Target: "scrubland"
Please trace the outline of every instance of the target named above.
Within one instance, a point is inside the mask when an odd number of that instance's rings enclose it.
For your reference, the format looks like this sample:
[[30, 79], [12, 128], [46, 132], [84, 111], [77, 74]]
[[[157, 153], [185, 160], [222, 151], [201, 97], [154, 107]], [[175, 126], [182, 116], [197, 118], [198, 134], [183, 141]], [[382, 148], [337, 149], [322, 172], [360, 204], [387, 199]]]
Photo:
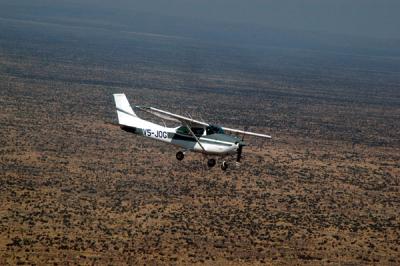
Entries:
[[[273, 48], [254, 49], [217, 45], [172, 37], [95, 31], [46, 25], [40, 29], [28, 23], [9, 22], [8, 27], [2, 26], [0, 63], [0, 264], [50, 264], [54, 263], [105, 264], [255, 264], [400, 265], [400, 138], [400, 63], [399, 58], [340, 54]], [[204, 158], [198, 154], [188, 154], [181, 163], [175, 159], [177, 148], [127, 133], [107, 122], [117, 122], [112, 93], [125, 92], [132, 103], [152, 106], [222, 125], [271, 134], [273, 139], [264, 143], [248, 137], [241, 167], [222, 172], [218, 167], [208, 169]]]

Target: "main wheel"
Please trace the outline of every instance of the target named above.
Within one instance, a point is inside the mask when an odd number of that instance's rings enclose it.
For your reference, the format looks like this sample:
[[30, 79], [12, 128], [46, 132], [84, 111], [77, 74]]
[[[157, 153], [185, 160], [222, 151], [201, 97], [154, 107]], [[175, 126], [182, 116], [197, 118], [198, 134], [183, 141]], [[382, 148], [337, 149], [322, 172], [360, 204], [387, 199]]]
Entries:
[[212, 168], [213, 167], [216, 165], [216, 160], [212, 158], [210, 159], [209, 159], [207, 163], [208, 167]]
[[181, 151], [180, 151], [176, 153], [176, 156], [177, 160], [181, 161], [182, 160], [184, 159], [184, 153]]
[[228, 167], [228, 163], [225, 161], [223, 161], [221, 165], [221, 169], [224, 171], [226, 171]]

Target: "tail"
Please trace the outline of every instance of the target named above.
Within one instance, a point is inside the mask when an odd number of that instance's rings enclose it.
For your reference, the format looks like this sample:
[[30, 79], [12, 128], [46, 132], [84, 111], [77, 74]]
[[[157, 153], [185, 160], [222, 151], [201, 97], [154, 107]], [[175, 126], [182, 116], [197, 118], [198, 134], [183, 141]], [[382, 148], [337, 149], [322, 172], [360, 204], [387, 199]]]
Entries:
[[119, 125], [134, 126], [137, 124], [138, 119], [139, 119], [135, 113], [132, 109], [128, 101], [126, 96], [122, 93], [123, 94], [113, 94], [116, 106], [118, 118]]

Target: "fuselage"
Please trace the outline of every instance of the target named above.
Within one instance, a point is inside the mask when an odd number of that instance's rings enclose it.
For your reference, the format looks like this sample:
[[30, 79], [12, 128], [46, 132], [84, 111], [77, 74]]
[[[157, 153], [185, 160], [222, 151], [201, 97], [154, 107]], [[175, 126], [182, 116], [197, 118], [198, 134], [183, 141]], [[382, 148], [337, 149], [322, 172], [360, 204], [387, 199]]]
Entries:
[[185, 134], [185, 126], [173, 128], [163, 126], [141, 119], [141, 123], [137, 123], [138, 127], [134, 127], [121, 125], [121, 128], [125, 131], [168, 143], [181, 147], [182, 149], [209, 154], [220, 155], [224, 155], [235, 154], [240, 144], [243, 144], [242, 140], [236, 137], [222, 133], [211, 132], [208, 130], [203, 129], [203, 132], [199, 132], [201, 128], [192, 128], [192, 132], [196, 130], [195, 134], [197, 138], [190, 134]]
[[221, 127], [206, 124], [206, 126], [196, 127], [191, 127], [184, 125], [179, 127], [173, 128], [159, 125], [149, 121], [139, 118], [132, 109], [125, 95], [123, 94], [114, 94], [119, 124], [122, 129], [128, 132], [175, 145], [187, 150], [209, 154], [221, 155], [234, 154], [238, 151], [239, 147], [243, 146], [244, 144], [240, 138], [225, 134]]
[[[217, 155], [222, 157], [221, 169], [224, 171], [228, 169], [228, 164], [223, 157], [236, 154], [236, 165], [238, 166], [242, 157], [243, 146], [246, 146], [242, 139], [232, 135], [225, 134], [225, 131], [245, 136], [248, 135], [270, 139], [271, 136], [263, 134], [257, 133], [231, 128], [212, 125], [208, 123], [152, 107], [135, 105], [135, 109], [149, 113], [164, 120], [172, 121], [182, 124], [178, 127], [167, 127], [164, 122], [164, 126], [139, 118], [134, 111], [129, 103], [125, 94], [121, 93], [113, 94], [116, 107], [119, 127], [126, 131], [138, 135], [178, 146], [181, 150], [176, 153], [176, 159], [180, 161], [184, 159], [185, 151], [190, 151], [199, 152], [208, 155]], [[207, 160], [207, 165], [210, 169], [216, 165], [216, 159], [211, 156]]]

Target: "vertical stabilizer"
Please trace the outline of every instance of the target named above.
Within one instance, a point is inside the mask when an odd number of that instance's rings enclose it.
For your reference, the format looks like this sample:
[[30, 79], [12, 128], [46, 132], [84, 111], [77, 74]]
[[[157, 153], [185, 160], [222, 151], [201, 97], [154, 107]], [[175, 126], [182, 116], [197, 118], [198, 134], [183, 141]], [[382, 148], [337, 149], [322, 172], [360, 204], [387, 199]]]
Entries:
[[135, 113], [132, 109], [129, 103], [125, 94], [113, 94], [116, 106], [119, 124], [123, 125], [132, 126], [136, 124], [135, 122], [137, 122], [138, 118]]

